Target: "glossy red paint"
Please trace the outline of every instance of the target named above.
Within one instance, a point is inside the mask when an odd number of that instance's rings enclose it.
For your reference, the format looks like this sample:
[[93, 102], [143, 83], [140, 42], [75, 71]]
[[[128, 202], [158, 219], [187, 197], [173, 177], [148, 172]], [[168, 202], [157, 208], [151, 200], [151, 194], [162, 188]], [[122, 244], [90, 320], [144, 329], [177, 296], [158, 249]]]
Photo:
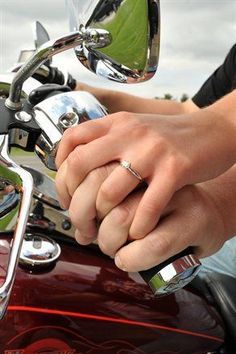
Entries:
[[223, 342], [222, 338], [217, 337], [195, 332], [182, 329], [174, 328], [151, 323], [135, 321], [124, 319], [92, 315], [93, 314], [78, 313], [66, 311], [54, 310], [41, 308], [22, 306], [9, 306], [7, 311], [14, 311], [31, 312], [40, 313], [63, 316], [67, 316], [81, 318], [85, 319], [117, 323], [128, 325], [144, 327], [155, 329], [159, 329], [164, 331], [168, 331], [197, 337], [204, 338], [222, 343]]
[[[61, 256], [54, 268], [37, 271], [31, 271], [19, 268], [16, 277], [9, 308], [5, 317], [0, 323], [0, 343], [1, 353], [18, 349], [25, 353], [44, 353], [48, 352], [57, 353], [119, 353], [151, 353], [186, 353], [199, 354], [214, 350], [219, 347], [224, 337], [224, 330], [218, 313], [198, 294], [190, 288], [164, 298], [156, 299], [138, 274], [128, 274], [118, 270], [111, 259], [103, 255], [97, 250], [87, 247], [81, 247], [76, 244], [63, 244]], [[5, 276], [7, 257], [8, 242], [6, 237], [0, 244], [1, 260], [0, 279]]]

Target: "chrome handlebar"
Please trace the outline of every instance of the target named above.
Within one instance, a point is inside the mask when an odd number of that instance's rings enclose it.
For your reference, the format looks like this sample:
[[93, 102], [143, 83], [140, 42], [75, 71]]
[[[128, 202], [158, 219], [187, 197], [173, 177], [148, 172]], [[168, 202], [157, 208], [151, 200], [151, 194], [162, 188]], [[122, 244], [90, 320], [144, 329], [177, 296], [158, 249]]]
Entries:
[[35, 150], [38, 155], [45, 165], [47, 167], [52, 170], [56, 170], [55, 163], [55, 159], [58, 143], [60, 142], [63, 132], [68, 128], [76, 125], [88, 120], [98, 119], [104, 117], [107, 113], [106, 109], [100, 104], [96, 98], [89, 93], [85, 92], [80, 92], [68, 92], [56, 95], [45, 100], [36, 105], [33, 110], [34, 118], [42, 132], [36, 143]]
[[[14, 233], [13, 240], [10, 246], [9, 262], [8, 263], [5, 281], [0, 288], [0, 319], [3, 317], [6, 310], [10, 295], [14, 280], [19, 258], [29, 212], [31, 203], [33, 188], [33, 180], [31, 174], [20, 167], [9, 157], [8, 150], [9, 146], [8, 135], [0, 135], [0, 169], [1, 173], [0, 178], [3, 194], [3, 186], [12, 186], [21, 196], [19, 204], [19, 212], [16, 220], [15, 215], [10, 215], [12, 210], [1, 211], [0, 220], [3, 227], [4, 219], [8, 219], [8, 226], [11, 221], [16, 225], [11, 225], [11, 228], [14, 229]], [[1, 189], [0, 191], [0, 198], [1, 196]]]

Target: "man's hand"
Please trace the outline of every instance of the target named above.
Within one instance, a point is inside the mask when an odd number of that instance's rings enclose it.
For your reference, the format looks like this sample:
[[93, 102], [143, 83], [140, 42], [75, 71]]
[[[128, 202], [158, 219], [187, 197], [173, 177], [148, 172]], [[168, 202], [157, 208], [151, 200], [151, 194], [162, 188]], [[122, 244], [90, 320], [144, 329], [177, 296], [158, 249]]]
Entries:
[[[70, 204], [69, 213], [72, 221], [77, 229], [76, 234], [76, 238], [79, 243], [84, 245], [90, 243], [96, 239], [101, 250], [106, 254], [115, 258], [116, 265], [120, 268], [127, 271], [138, 271], [147, 269], [160, 263], [172, 256], [178, 253], [189, 246], [193, 246], [196, 254], [200, 257], [207, 256], [217, 251], [226, 240], [228, 235], [225, 228], [225, 223], [215, 201], [207, 191], [207, 183], [196, 186], [187, 186], [175, 193], [175, 194], [162, 214], [160, 221], [148, 235], [138, 240], [130, 236], [130, 228], [136, 211], [146, 187], [142, 187], [131, 194], [121, 203], [110, 211], [107, 215], [100, 215], [100, 225], [98, 224], [96, 206], [97, 192], [105, 179], [117, 168], [117, 162], [112, 164], [93, 170], [83, 181], [77, 189], [73, 196]], [[216, 182], [207, 182], [213, 185]], [[63, 178], [63, 175], [59, 176], [59, 178]]]

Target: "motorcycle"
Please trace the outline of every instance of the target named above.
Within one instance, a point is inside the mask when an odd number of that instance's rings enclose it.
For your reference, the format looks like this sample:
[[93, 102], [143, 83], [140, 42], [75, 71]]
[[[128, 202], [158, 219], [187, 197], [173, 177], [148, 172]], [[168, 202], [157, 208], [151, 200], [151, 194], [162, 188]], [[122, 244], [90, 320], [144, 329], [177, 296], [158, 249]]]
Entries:
[[[70, 48], [75, 48], [76, 56], [84, 66], [98, 75], [123, 83], [143, 82], [153, 76], [157, 67], [160, 31], [159, 0], [136, 1], [122, 0], [92, 0], [80, 1], [68, 0], [71, 9], [70, 18], [72, 32], [55, 40], [50, 40], [44, 28], [37, 22], [36, 50], [26, 61], [15, 66], [12, 73], [0, 76], [0, 295], [0, 353], [56, 353], [60, 354], [81, 353], [160, 353], [164, 354], [177, 353], [195, 354], [206, 353], [233, 353], [235, 349], [236, 327], [235, 323], [236, 295], [231, 285], [233, 281], [230, 277], [215, 273], [199, 276], [200, 263], [190, 248], [158, 266], [139, 274], [125, 273], [116, 268], [112, 260], [101, 253], [96, 244], [84, 247], [77, 244], [73, 237], [74, 230], [67, 213], [58, 203], [53, 179], [31, 167], [18, 165], [9, 152], [13, 146], [35, 153], [48, 169], [55, 170], [55, 158], [58, 144], [64, 131], [70, 127], [91, 119], [104, 119], [108, 112], [90, 93], [74, 91], [75, 83], [70, 75], [65, 75], [52, 65], [52, 56]], [[122, 46], [128, 34], [131, 42], [128, 55]], [[23, 51], [20, 61], [28, 54]], [[125, 29], [117, 34], [117, 27]], [[144, 21], [139, 21], [141, 13]]]

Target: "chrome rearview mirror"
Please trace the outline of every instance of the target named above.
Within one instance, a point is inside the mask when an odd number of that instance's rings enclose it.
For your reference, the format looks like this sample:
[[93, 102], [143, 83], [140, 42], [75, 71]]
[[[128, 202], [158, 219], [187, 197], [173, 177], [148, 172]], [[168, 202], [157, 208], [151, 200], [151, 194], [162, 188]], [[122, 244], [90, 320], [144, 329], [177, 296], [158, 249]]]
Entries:
[[118, 82], [129, 83], [145, 81], [151, 78], [156, 71], [158, 62], [159, 43], [160, 41], [159, 0], [67, 0], [70, 12], [70, 21], [73, 32], [59, 38], [47, 42], [37, 48], [33, 56], [29, 58], [19, 70], [13, 79], [9, 95], [5, 103], [6, 107], [11, 110], [19, 110], [22, 108], [21, 95], [22, 85], [28, 78], [34, 74], [37, 69], [55, 55], [71, 48], [75, 48], [76, 54], [79, 59], [85, 66], [98, 75]]
[[92, 46], [85, 42], [82, 43], [75, 48], [75, 52], [80, 62], [87, 68], [98, 75], [118, 82], [127, 83], [131, 83], [145, 81], [151, 78], [156, 72], [158, 61], [160, 38], [160, 15], [159, 0], [67, 0], [70, 17], [70, 26], [72, 31], [84, 31], [90, 29], [102, 29], [107, 31], [110, 35], [111, 39], [111, 43], [101, 48]]

